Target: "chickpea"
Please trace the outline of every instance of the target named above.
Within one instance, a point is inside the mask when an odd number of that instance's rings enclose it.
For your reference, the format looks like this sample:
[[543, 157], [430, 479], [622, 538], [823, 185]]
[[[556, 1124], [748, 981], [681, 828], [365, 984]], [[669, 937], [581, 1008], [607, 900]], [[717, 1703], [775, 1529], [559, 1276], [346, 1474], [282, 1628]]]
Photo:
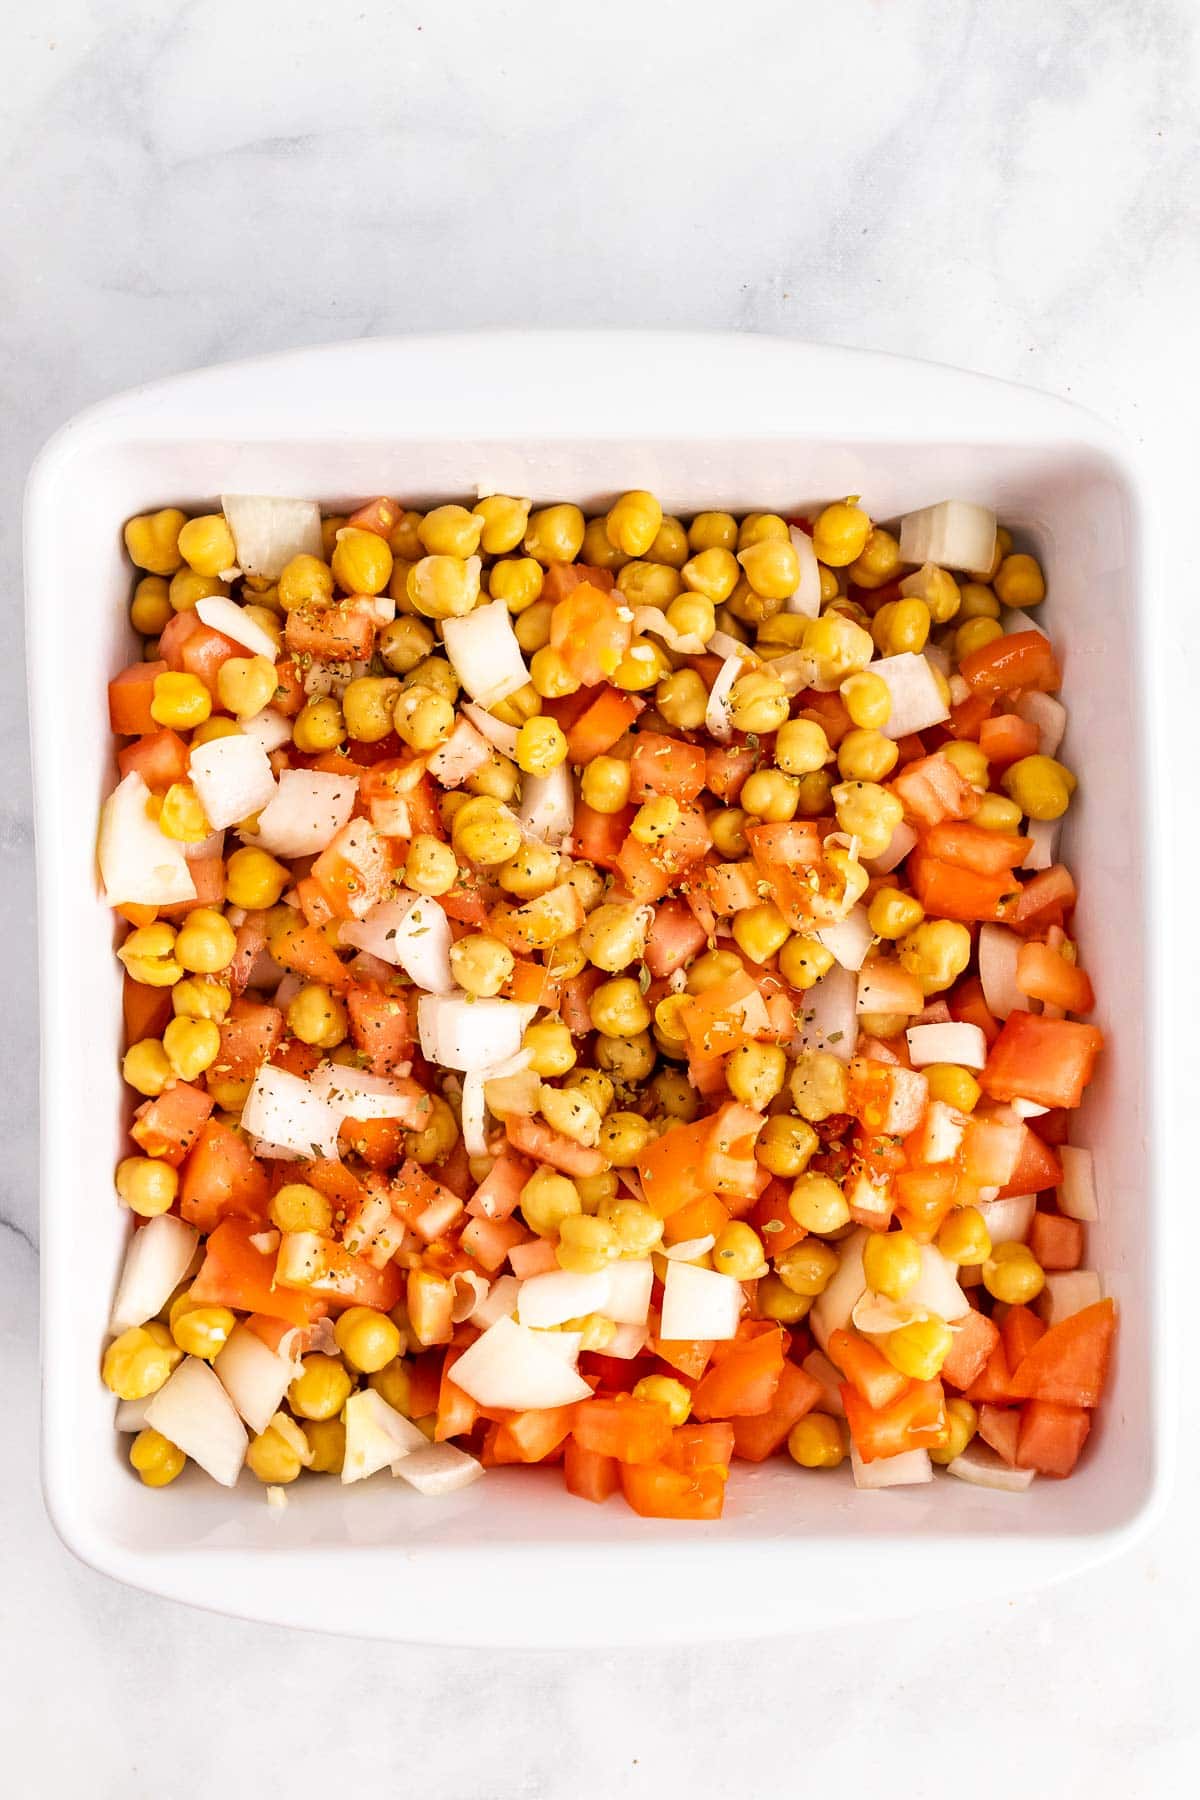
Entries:
[[740, 550], [737, 559], [751, 588], [761, 597], [781, 602], [795, 592], [800, 580], [799, 556], [789, 538], [784, 539], [764, 538], [750, 544]]
[[1004, 605], [1022, 609], [1038, 605], [1045, 599], [1046, 589], [1042, 568], [1034, 557], [1025, 553], [1005, 554], [993, 578], [995, 593]]
[[1002, 785], [1011, 799], [1029, 818], [1040, 821], [1052, 821], [1062, 816], [1067, 810], [1077, 786], [1076, 777], [1063, 764], [1048, 756], [1035, 754], [1021, 759], [1007, 769], [1002, 778]]
[[589, 1015], [594, 1028], [610, 1037], [631, 1038], [646, 1030], [650, 1023], [650, 1011], [636, 981], [628, 977], [616, 977], [595, 989], [588, 1001]]
[[756, 1144], [756, 1160], [771, 1173], [785, 1178], [797, 1176], [802, 1173], [819, 1146], [817, 1134], [806, 1120], [784, 1113], [777, 1113], [768, 1118]]
[[481, 569], [479, 559], [473, 556], [464, 561], [448, 555], [426, 555], [412, 565], [406, 580], [406, 597], [417, 612], [426, 617], [437, 619], [466, 616], [479, 600]]
[[417, 834], [410, 842], [404, 869], [403, 884], [416, 892], [431, 896], [438, 896], [449, 891], [458, 877], [458, 865], [453, 850], [437, 838], [427, 834]]
[[432, 687], [416, 684], [403, 690], [396, 699], [393, 712], [394, 730], [409, 747], [419, 752], [432, 750], [449, 736], [455, 722], [455, 713], [452, 701]]
[[541, 564], [531, 557], [505, 558], [492, 566], [488, 579], [489, 593], [493, 599], [502, 600], [514, 618], [523, 614], [538, 600], [543, 588], [544, 576]]
[[761, 769], [753, 772], [747, 777], [741, 789], [740, 800], [745, 813], [752, 814], [757, 819], [773, 822], [783, 822], [794, 818], [797, 809], [799, 793], [798, 780], [777, 769]]
[[210, 827], [199, 798], [191, 783], [172, 783], [159, 804], [158, 817], [159, 828], [165, 836], [179, 842], [195, 844], [202, 842], [209, 834]]
[[662, 1222], [647, 1205], [614, 1192], [613, 1197], [600, 1200], [599, 1213], [613, 1228], [621, 1255], [629, 1257], [644, 1257], [661, 1243], [663, 1227]]
[[354, 595], [376, 595], [387, 587], [392, 570], [393, 557], [387, 541], [376, 533], [348, 526], [338, 530], [331, 560], [332, 573], [337, 584], [344, 593]]
[[749, 853], [745, 830], [748, 820], [746, 811], [738, 807], [726, 807], [709, 816], [709, 829], [715, 849], [724, 857], [731, 860], [743, 858]]
[[665, 613], [668, 623], [675, 631], [690, 634], [707, 644], [716, 628], [715, 608], [712, 601], [696, 593], [682, 593], [671, 601]]
[[1021, 807], [1016, 802], [996, 793], [988, 792], [981, 797], [980, 805], [970, 821], [975, 827], [1013, 836], [1019, 831], [1022, 817]]
[[159, 577], [171, 577], [179, 567], [183, 559], [178, 543], [180, 532], [186, 521], [186, 515], [177, 508], [167, 508], [152, 514], [143, 515], [130, 519], [124, 527], [124, 540], [127, 551], [135, 566]]
[[603, 569], [616, 574], [631, 559], [614, 548], [608, 538], [605, 517], [598, 517], [587, 521], [580, 553], [580, 561], [591, 567]]
[[875, 936], [889, 940], [899, 939], [915, 928], [924, 919], [924, 909], [918, 899], [893, 887], [884, 887], [876, 892], [868, 909], [868, 921]]
[[755, 906], [741, 909], [733, 915], [732, 928], [734, 938], [741, 950], [757, 964], [766, 963], [786, 942], [790, 934], [790, 928], [779, 909], [772, 901], [764, 901]]
[[422, 1166], [441, 1162], [455, 1146], [459, 1136], [459, 1129], [455, 1116], [446, 1102], [440, 1095], [431, 1095], [429, 1099], [429, 1110], [425, 1124], [421, 1129], [407, 1133], [405, 1138], [407, 1153]]
[[614, 1168], [631, 1167], [653, 1137], [653, 1129], [646, 1119], [633, 1112], [610, 1112], [605, 1118], [601, 1127], [600, 1147]]
[[306, 754], [316, 754], [336, 748], [345, 739], [346, 729], [340, 705], [332, 696], [322, 696], [309, 699], [296, 717], [293, 727], [293, 738], [296, 749]]
[[617, 1237], [610, 1224], [599, 1217], [581, 1212], [569, 1214], [561, 1221], [555, 1259], [560, 1267], [574, 1273], [597, 1273], [605, 1268], [620, 1255]]
[[130, 1328], [115, 1338], [107, 1347], [101, 1365], [101, 1375], [105, 1384], [119, 1399], [132, 1400], [143, 1399], [156, 1392], [163, 1386], [182, 1356], [165, 1325], [152, 1320], [144, 1326]]
[[726, 1079], [732, 1096], [757, 1111], [765, 1111], [770, 1102], [782, 1091], [787, 1071], [786, 1053], [776, 1044], [753, 1043], [743, 1044], [728, 1057], [725, 1067]]
[[514, 630], [519, 646], [527, 656], [531, 656], [543, 648], [549, 646], [550, 624], [553, 607], [550, 602], [539, 598], [522, 609], [515, 623]]
[[118, 1165], [115, 1181], [118, 1198], [132, 1211], [142, 1217], [153, 1217], [170, 1210], [178, 1193], [179, 1177], [175, 1168], [157, 1158], [134, 1156], [126, 1158]]
[[799, 817], [818, 818], [828, 812], [833, 781], [828, 771], [823, 769], [798, 777], [798, 799], [797, 810]]
[[378, 677], [366, 676], [351, 681], [345, 689], [342, 698], [342, 709], [349, 737], [364, 743], [379, 742], [393, 730], [393, 715], [401, 694], [400, 682], [393, 677]]
[[790, 1091], [795, 1110], [802, 1118], [815, 1124], [847, 1110], [848, 1090], [846, 1067], [830, 1051], [806, 1052], [797, 1059], [791, 1076]]
[[348, 1015], [343, 1001], [328, 988], [319, 984], [306, 984], [288, 1006], [287, 1019], [289, 1030], [303, 1042], [322, 1049], [332, 1049], [345, 1040], [349, 1029]]
[[791, 1291], [773, 1271], [760, 1279], [756, 1292], [756, 1310], [763, 1317], [789, 1326], [801, 1322], [807, 1315], [813, 1304], [811, 1297], [798, 1295]]
[[617, 589], [630, 607], [645, 605], [666, 608], [684, 591], [681, 573], [668, 565], [639, 560], [624, 564], [617, 576]]
[[930, 1065], [925, 1069], [931, 1099], [940, 1100], [962, 1112], [969, 1113], [974, 1110], [982, 1095], [982, 1090], [972, 1074], [965, 1068], [958, 1065], [942, 1063]]
[[735, 729], [747, 733], [766, 734], [777, 730], [787, 720], [789, 701], [782, 682], [764, 671], [756, 670], [742, 676], [735, 682], [730, 694], [730, 718]]
[[787, 1288], [794, 1293], [812, 1298], [822, 1293], [839, 1266], [839, 1256], [833, 1248], [817, 1239], [807, 1239], [802, 1243], [795, 1245], [775, 1259], [776, 1274]]
[[768, 1272], [762, 1240], [752, 1227], [740, 1221], [732, 1221], [717, 1234], [712, 1253], [713, 1268], [718, 1272], [733, 1276], [737, 1280], [752, 1280]]
[[417, 528], [417, 537], [426, 553], [455, 557], [464, 560], [474, 555], [479, 548], [484, 525], [483, 517], [457, 504], [448, 504], [433, 509], [423, 517]]
[[157, 637], [169, 622], [173, 614], [167, 582], [162, 576], [145, 575], [136, 583], [130, 611], [130, 622], [135, 630], [147, 637]]
[[538, 695], [545, 699], [555, 699], [564, 697], [578, 690], [580, 683], [568, 666], [560, 651], [547, 644], [535, 651], [530, 660], [530, 674], [532, 683]]
[[836, 502], [823, 509], [814, 523], [813, 546], [818, 560], [832, 568], [845, 567], [855, 562], [864, 552], [872, 527], [869, 517], [857, 503], [857, 497], [851, 497], [842, 502]]
[[663, 522], [662, 508], [656, 498], [646, 490], [635, 490], [622, 495], [609, 511], [605, 522], [606, 532], [610, 545], [619, 552], [630, 557], [643, 557], [654, 542]]
[[718, 547], [731, 551], [738, 545], [738, 523], [731, 513], [710, 511], [697, 514], [688, 529], [689, 546], [693, 552], [701, 552], [709, 548]]
[[741, 960], [733, 951], [714, 949], [703, 953], [692, 963], [687, 973], [687, 993], [700, 994], [741, 971]]
[[610, 755], [600, 755], [584, 766], [581, 778], [582, 797], [586, 805], [601, 813], [610, 814], [621, 812], [629, 802], [631, 782], [631, 770], [628, 762]]
[[341, 1313], [334, 1326], [334, 1334], [339, 1350], [352, 1369], [364, 1374], [377, 1373], [387, 1366], [402, 1350], [401, 1331], [386, 1314], [365, 1306], [354, 1306]]
[[582, 1212], [579, 1192], [568, 1178], [546, 1167], [539, 1167], [521, 1189], [520, 1208], [526, 1224], [537, 1236], [555, 1236], [566, 1219]]
[[157, 1039], [143, 1039], [133, 1044], [126, 1050], [122, 1064], [123, 1079], [138, 1092], [148, 1097], [158, 1096], [175, 1076], [161, 1041]]
[[525, 552], [543, 565], [572, 562], [578, 555], [582, 544], [585, 525], [584, 516], [578, 507], [570, 504], [556, 504], [531, 513], [523, 542]]
[[827, 1176], [807, 1171], [795, 1179], [789, 1198], [789, 1209], [795, 1222], [808, 1231], [818, 1234], [826, 1234], [836, 1231], [850, 1221], [849, 1207], [838, 1185]]
[[474, 933], [457, 940], [450, 948], [450, 965], [455, 980], [464, 991], [479, 997], [492, 997], [498, 995], [513, 973], [514, 959], [512, 952], [497, 939], [482, 933]]
[[488, 760], [477, 768], [467, 780], [466, 786], [470, 793], [499, 802], [508, 802], [515, 798], [519, 787], [519, 774], [516, 765], [493, 748], [489, 753]]
[[836, 1468], [843, 1462], [848, 1452], [846, 1429], [840, 1420], [826, 1414], [814, 1412], [802, 1417], [792, 1429], [787, 1440], [788, 1451], [793, 1460], [802, 1467], [810, 1469]]
[[457, 677], [446, 658], [438, 655], [431, 655], [415, 666], [401, 684], [405, 690], [414, 687], [430, 688], [452, 702], [458, 698], [460, 687]]
[[665, 721], [680, 730], [698, 730], [703, 726], [706, 714], [708, 694], [700, 675], [693, 669], [683, 668], [660, 680], [655, 693], [655, 707]]
[[593, 964], [613, 975], [641, 957], [644, 951], [649, 922], [645, 909], [631, 902], [608, 902], [597, 907], [587, 918], [579, 933], [580, 946]]
[[905, 577], [900, 583], [900, 592], [903, 597], [914, 597], [922, 600], [928, 609], [934, 624], [947, 624], [959, 611], [963, 600], [958, 585], [949, 571], [927, 562], [919, 569]]
[[236, 946], [235, 932], [221, 913], [209, 908], [196, 908], [189, 914], [176, 935], [174, 947], [175, 958], [182, 968], [192, 973], [213, 974], [225, 969], [232, 960]]
[[815, 620], [809, 621], [804, 638], [803, 648], [815, 661], [821, 682], [840, 684], [845, 678], [866, 668], [874, 653], [874, 642], [870, 632], [842, 612], [831, 609]]
[[154, 1488], [166, 1486], [182, 1472], [186, 1462], [185, 1454], [158, 1431], [146, 1427], [135, 1436], [129, 1451], [129, 1460], [144, 1485]]
[[794, 935], [788, 938], [779, 952], [779, 970], [784, 979], [793, 987], [801, 991], [807, 991], [831, 969], [835, 960], [831, 951], [817, 938]]
[[848, 678], [841, 684], [840, 693], [853, 724], [858, 728], [879, 731], [887, 724], [891, 709], [891, 691], [883, 678], [868, 669]]
[[195, 1081], [217, 1058], [222, 1043], [218, 1025], [214, 1021], [176, 1016], [169, 1021], [163, 1032], [162, 1044], [174, 1075], [184, 1081]]
[[153, 683], [150, 710], [152, 719], [159, 725], [182, 731], [201, 725], [209, 718], [212, 708], [211, 698], [207, 689], [197, 676], [187, 673], [178, 673], [168, 670], [156, 676]]
[[780, 769], [793, 776], [802, 776], [820, 771], [834, 756], [823, 728], [814, 721], [802, 719], [789, 720], [780, 727], [775, 742], [775, 760]]
[[903, 816], [903, 806], [896, 796], [875, 782], [855, 781], [840, 784], [831, 791], [840, 828], [859, 840], [861, 854], [869, 858], [881, 855], [887, 848]]
[[236, 568], [237, 553], [233, 535], [222, 513], [198, 516], [186, 522], [179, 531], [177, 541], [179, 553], [195, 572], [204, 576], [220, 576], [223, 570]]
[[956, 921], [942, 920], [927, 920], [917, 926], [900, 940], [900, 960], [902, 965], [920, 979], [923, 991], [927, 996], [950, 987], [967, 966], [971, 951], [970, 934], [966, 926]]
[[953, 645], [955, 658], [960, 663], [975, 651], [999, 639], [1004, 635], [1002, 626], [995, 620], [988, 618], [974, 618], [960, 625], [954, 635]]
[[881, 527], [873, 526], [862, 551], [848, 569], [849, 579], [860, 588], [871, 590], [881, 587], [895, 578], [901, 566], [898, 539]]
[[959, 1265], [982, 1265], [992, 1254], [992, 1244], [983, 1215], [974, 1206], [964, 1206], [951, 1213], [943, 1222], [937, 1233], [936, 1246], [940, 1253], [949, 1260]]
[[301, 1359], [301, 1372], [292, 1382], [288, 1390], [288, 1400], [293, 1412], [303, 1419], [326, 1420], [338, 1415], [354, 1387], [352, 1379], [338, 1358], [314, 1353]]
[[599, 1142], [602, 1115], [589, 1097], [578, 1089], [556, 1088], [544, 1084], [540, 1090], [539, 1109], [550, 1128], [590, 1149]]
[[325, 1235], [331, 1231], [333, 1223], [333, 1207], [329, 1199], [317, 1189], [306, 1183], [285, 1183], [270, 1200], [269, 1216], [273, 1225], [282, 1232], [315, 1232]]
[[664, 514], [662, 522], [651, 544], [644, 554], [649, 561], [667, 564], [680, 570], [688, 559], [689, 551], [687, 532], [679, 518]]
[[899, 754], [897, 744], [876, 729], [854, 729], [845, 734], [838, 749], [837, 758], [839, 772], [846, 781], [873, 783], [881, 781], [895, 768]]
[[549, 891], [558, 881], [560, 862], [558, 855], [546, 845], [527, 841], [516, 853], [500, 866], [497, 877], [500, 886], [521, 899], [534, 898]]
[[457, 854], [480, 866], [491, 866], [505, 862], [517, 853], [522, 841], [520, 825], [512, 813], [497, 801], [488, 797], [477, 797], [470, 800], [457, 811], [452, 830], [452, 841]]
[[681, 816], [680, 804], [670, 795], [656, 795], [639, 807], [630, 826], [631, 835], [639, 842], [648, 845], [656, 845], [670, 836], [678, 827]]
[[983, 1285], [994, 1298], [1008, 1305], [1027, 1305], [1037, 1298], [1045, 1284], [1045, 1273], [1032, 1252], [1024, 1243], [1006, 1242], [994, 1245], [982, 1266]]
[[626, 692], [641, 692], [652, 688], [671, 671], [672, 666], [661, 646], [653, 639], [642, 636], [634, 639], [612, 676], [613, 685]]
[[614, 1081], [628, 1085], [644, 1081], [650, 1076], [655, 1064], [656, 1052], [648, 1032], [642, 1032], [632, 1037], [624, 1038], [598, 1034], [595, 1041], [593, 1054], [598, 1067], [613, 1077]]
[[[289, 869], [266, 852], [254, 847], [242, 846], [227, 859], [225, 874], [225, 898], [231, 904], [251, 910], [263, 910], [276, 905], [291, 878]], [[228, 990], [223, 990], [226, 995], [226, 1008], [228, 1004]]]
[[522, 1048], [530, 1052], [530, 1068], [544, 1080], [566, 1074], [576, 1062], [576, 1052], [570, 1031], [561, 1020], [547, 1018], [530, 1024], [523, 1035]]
[[333, 572], [327, 563], [311, 555], [302, 553], [294, 557], [286, 564], [279, 577], [278, 589], [280, 604], [285, 612], [303, 609], [320, 610], [329, 606], [333, 600], [334, 584]]
[[977, 582], [968, 582], [962, 586], [960, 608], [957, 616], [960, 623], [979, 618], [999, 620], [1002, 605], [990, 586]]
[[572, 865], [564, 881], [576, 894], [586, 914], [598, 905], [605, 890], [604, 880], [595, 865], [586, 861], [576, 861]]
[[661, 1114], [669, 1119], [690, 1122], [699, 1116], [699, 1097], [682, 1070], [664, 1067], [654, 1077], [647, 1091], [647, 1097], [653, 1114]]

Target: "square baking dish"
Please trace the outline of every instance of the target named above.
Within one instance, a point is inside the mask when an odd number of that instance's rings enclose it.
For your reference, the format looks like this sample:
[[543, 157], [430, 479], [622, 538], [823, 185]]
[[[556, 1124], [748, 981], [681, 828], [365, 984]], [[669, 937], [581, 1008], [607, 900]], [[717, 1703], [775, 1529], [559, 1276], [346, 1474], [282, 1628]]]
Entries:
[[[1157, 1168], [1165, 929], [1159, 870], [1158, 629], [1145, 563], [1144, 492], [1129, 452], [1092, 416], [1032, 391], [913, 361], [756, 337], [588, 333], [479, 335], [360, 342], [201, 371], [124, 394], [73, 419], [42, 452], [29, 480], [26, 508], [27, 626], [37, 830], [42, 1031], [43, 1470], [47, 1506], [64, 1543], [87, 1563], [135, 1586], [214, 1609], [275, 1622], [397, 1639], [476, 1644], [621, 1643], [761, 1635], [903, 1613], [1056, 1580], [1118, 1551], [1149, 1524], [1165, 1497], [1169, 1443], [1166, 1262]], [[494, 489], [603, 509], [618, 490], [650, 487], [671, 512], [768, 507], [791, 513], [854, 492], [883, 520], [949, 496], [986, 502], [1042, 557], [1051, 591], [1044, 615], [1065, 660], [1069, 762], [1083, 777], [1065, 848], [1080, 884], [1079, 931], [1109, 1044], [1079, 1123], [1078, 1139], [1095, 1148], [1102, 1214], [1089, 1253], [1122, 1311], [1115, 1379], [1079, 1472], [1065, 1484], [1040, 1479], [1024, 1497], [981, 1490], [942, 1476], [929, 1487], [856, 1494], [847, 1473], [807, 1479], [786, 1462], [736, 1469], [721, 1524], [645, 1522], [617, 1504], [592, 1509], [566, 1496], [556, 1475], [500, 1471], [443, 1502], [426, 1501], [381, 1476], [362, 1488], [303, 1482], [276, 1513], [248, 1475], [232, 1494], [192, 1470], [166, 1494], [145, 1490], [130, 1474], [97, 1367], [127, 1228], [111, 1188], [127, 1106], [119, 1074], [120, 970], [93, 863], [97, 809], [113, 773], [105, 682], [135, 652], [121, 526], [127, 516], [169, 504], [207, 511], [222, 490], [304, 495], [334, 508], [383, 492], [417, 505]]]

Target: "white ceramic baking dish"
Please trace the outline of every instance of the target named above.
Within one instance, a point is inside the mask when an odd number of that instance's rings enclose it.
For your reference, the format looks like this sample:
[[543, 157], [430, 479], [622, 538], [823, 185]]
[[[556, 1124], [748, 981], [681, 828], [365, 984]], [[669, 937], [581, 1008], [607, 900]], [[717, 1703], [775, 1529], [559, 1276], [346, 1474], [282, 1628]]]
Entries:
[[[749, 336], [509, 334], [366, 342], [202, 371], [125, 394], [75, 418], [44, 449], [29, 480], [26, 519], [28, 637], [37, 815], [42, 1032], [42, 1204], [45, 1494], [62, 1540], [88, 1564], [147, 1590], [243, 1616], [380, 1637], [466, 1643], [635, 1642], [789, 1632], [1017, 1591], [1080, 1570], [1126, 1546], [1162, 1503], [1169, 1447], [1162, 1216], [1155, 1178], [1162, 939], [1155, 804], [1164, 766], [1156, 751], [1158, 632], [1144, 564], [1143, 496], [1128, 452], [1090, 415], [1031, 391], [916, 362]], [[720, 1525], [644, 1522], [616, 1502], [598, 1509], [566, 1497], [556, 1474], [498, 1473], [440, 1504], [423, 1500], [382, 1474], [364, 1487], [302, 1482], [278, 1514], [249, 1477], [231, 1494], [192, 1471], [167, 1493], [148, 1492], [130, 1474], [97, 1366], [127, 1226], [111, 1192], [126, 1105], [119, 1076], [120, 993], [111, 917], [98, 898], [93, 845], [98, 804], [112, 773], [104, 684], [134, 651], [120, 526], [128, 515], [171, 503], [206, 510], [221, 490], [313, 496], [333, 506], [383, 492], [416, 504], [494, 489], [603, 507], [616, 490], [645, 485], [681, 514], [707, 507], [806, 509], [817, 500], [858, 492], [881, 519], [951, 495], [987, 502], [1039, 550], [1051, 585], [1044, 616], [1065, 656], [1070, 761], [1083, 777], [1067, 850], [1080, 881], [1079, 929], [1110, 1044], [1078, 1128], [1096, 1151], [1103, 1216], [1090, 1251], [1123, 1315], [1115, 1382], [1077, 1476], [1011, 1497], [939, 1477], [932, 1487], [856, 1494], [847, 1475], [804, 1476], [788, 1463], [736, 1468]]]

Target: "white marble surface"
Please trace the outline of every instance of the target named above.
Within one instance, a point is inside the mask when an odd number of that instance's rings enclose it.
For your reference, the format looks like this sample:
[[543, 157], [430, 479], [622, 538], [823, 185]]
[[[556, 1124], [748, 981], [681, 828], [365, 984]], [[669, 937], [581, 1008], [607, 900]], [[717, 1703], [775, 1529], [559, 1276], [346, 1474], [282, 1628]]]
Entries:
[[[1118, 1565], [1026, 1602], [960, 1610], [883, 1632], [666, 1653], [481, 1655], [322, 1640], [202, 1615], [122, 1590], [72, 1563], [44, 1520], [36, 1483], [35, 989], [28, 951], [33, 879], [18, 611], [20, 486], [35, 446], [81, 404], [144, 378], [229, 356], [359, 334], [490, 324], [734, 326], [907, 351], [1054, 388], [1107, 413], [1157, 459], [1172, 568], [1182, 880], [1195, 884], [1194, 695], [1200, 667], [1195, 545], [1197, 10], [1190, 0], [891, 1], [615, 0], [590, 8], [515, 0], [355, 0], [318, 6], [302, 0], [44, 0], [7, 18], [0, 172], [2, 546], [6, 612], [0, 717], [0, 940], [6, 947], [0, 1331], [5, 1399], [6, 1526], [0, 1544], [0, 1786], [17, 1800], [243, 1797], [299, 1781], [368, 1796], [410, 1787], [434, 1800], [650, 1795], [733, 1796], [815, 1778], [906, 1797], [1034, 1791], [1093, 1796], [1182, 1795], [1197, 1778], [1200, 1564], [1193, 1508], [1198, 1457], [1185, 1443], [1177, 1497], [1158, 1535]], [[1196, 1092], [1195, 1033], [1175, 1059], [1178, 1099]], [[1193, 949], [1183, 1011], [1196, 1005]]]

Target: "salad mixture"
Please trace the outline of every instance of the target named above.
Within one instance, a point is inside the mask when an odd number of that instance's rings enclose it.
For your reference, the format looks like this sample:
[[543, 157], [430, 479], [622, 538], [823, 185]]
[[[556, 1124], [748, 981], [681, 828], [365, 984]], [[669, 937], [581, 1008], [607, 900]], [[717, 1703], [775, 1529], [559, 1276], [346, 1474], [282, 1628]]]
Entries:
[[859, 1488], [930, 1482], [935, 1473], [1012, 1491], [1074, 1470], [1103, 1391], [1116, 1319], [1084, 1252], [1096, 1202], [1090, 1154], [1068, 1132], [1103, 1045], [1071, 926], [1077, 890], [1057, 843], [1077, 782], [1058, 754], [1066, 723], [1057, 650], [1039, 624], [1043, 571], [980, 504], [945, 500], [884, 529], [850, 496], [802, 517], [705, 511], [686, 524], [638, 490], [599, 516], [496, 494], [419, 513], [383, 497], [336, 517], [307, 501], [232, 495], [203, 517], [168, 508], [125, 525], [143, 653], [108, 686], [120, 779], [102, 809], [98, 864], [120, 922], [131, 1142], [115, 1186], [134, 1223], [101, 1367], [141, 1481], [163, 1487], [191, 1461], [226, 1486], [247, 1466], [275, 1505], [304, 1470], [357, 1481], [385, 1468], [424, 1495], [453, 1491], [498, 1465], [554, 1463], [571, 1494], [677, 1520], [718, 1518], [732, 1464], [785, 1455], [802, 1471], [849, 1465]]

